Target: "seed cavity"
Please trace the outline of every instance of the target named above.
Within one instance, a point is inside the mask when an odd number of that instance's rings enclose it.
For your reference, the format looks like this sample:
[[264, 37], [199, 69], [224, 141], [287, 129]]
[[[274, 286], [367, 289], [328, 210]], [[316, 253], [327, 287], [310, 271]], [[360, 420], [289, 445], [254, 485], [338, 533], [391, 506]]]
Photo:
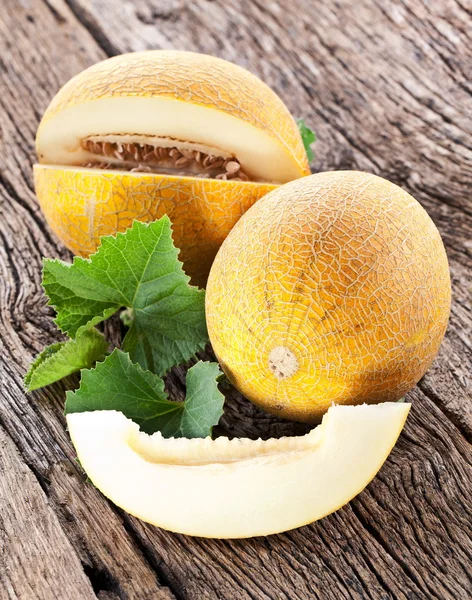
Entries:
[[132, 172], [141, 172], [166, 174], [237, 181], [249, 181], [248, 175], [243, 171], [239, 162], [235, 157], [221, 151], [221, 155], [218, 155], [218, 149], [208, 149], [207, 153], [195, 144], [172, 139], [147, 136], [106, 134], [98, 136], [89, 136], [81, 141], [81, 147], [91, 155], [89, 160], [81, 165], [87, 168], [108, 169], [115, 169]]
[[299, 366], [298, 361], [294, 353], [288, 348], [284, 346], [277, 346], [272, 349], [269, 355], [269, 368], [274, 375], [279, 379], [285, 379], [294, 375], [298, 370]]

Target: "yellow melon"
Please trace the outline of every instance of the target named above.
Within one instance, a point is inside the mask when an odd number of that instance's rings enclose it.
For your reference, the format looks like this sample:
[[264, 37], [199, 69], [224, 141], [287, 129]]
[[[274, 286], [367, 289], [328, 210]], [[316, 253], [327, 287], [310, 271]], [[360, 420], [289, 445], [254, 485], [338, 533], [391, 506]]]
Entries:
[[446, 254], [437, 228], [418, 202], [395, 184], [370, 174], [346, 171], [321, 173], [289, 183], [270, 193], [247, 212], [225, 240], [211, 269], [207, 290], [206, 311], [211, 343], [227, 376], [244, 395], [267, 411], [295, 420], [317, 422], [333, 402], [341, 404], [375, 403], [396, 400], [412, 388], [424, 374], [436, 354], [446, 329], [450, 306], [450, 282]]
[[196, 283], [204, 283], [212, 260], [222, 240], [246, 209], [276, 186], [309, 173], [308, 159], [296, 123], [279, 97], [259, 79], [244, 69], [221, 59], [189, 52], [169, 51], [149, 51], [114, 57], [91, 67], [70, 80], [53, 99], [39, 126], [36, 143], [39, 162], [35, 167], [35, 183], [40, 204], [51, 227], [64, 243], [77, 254], [87, 255], [95, 249], [102, 235], [126, 229], [134, 219], [152, 221], [167, 211], [173, 220], [186, 269]]

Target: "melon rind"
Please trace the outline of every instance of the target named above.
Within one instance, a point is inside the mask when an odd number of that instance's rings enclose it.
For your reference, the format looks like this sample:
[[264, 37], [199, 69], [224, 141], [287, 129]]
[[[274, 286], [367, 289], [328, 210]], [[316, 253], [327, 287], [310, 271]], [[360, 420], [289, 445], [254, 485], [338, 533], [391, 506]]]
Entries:
[[226, 181], [145, 173], [137, 173], [68, 167], [57, 167], [46, 165], [34, 165], [34, 176], [36, 192], [42, 210], [51, 229], [75, 255], [87, 256], [96, 251], [102, 236], [124, 231], [131, 226], [135, 219], [144, 222], [152, 222], [167, 213], [173, 224], [173, 240], [180, 253], [179, 257], [184, 263], [184, 269], [195, 285], [204, 286], [212, 263], [221, 244], [241, 216], [259, 199], [274, 189], [274, 185], [248, 182]]

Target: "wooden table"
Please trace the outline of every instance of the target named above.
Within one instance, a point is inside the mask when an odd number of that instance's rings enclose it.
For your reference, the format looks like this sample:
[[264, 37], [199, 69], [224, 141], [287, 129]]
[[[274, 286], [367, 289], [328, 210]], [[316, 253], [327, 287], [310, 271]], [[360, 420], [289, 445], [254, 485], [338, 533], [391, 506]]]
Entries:
[[[0, 331], [2, 382], [0, 409], [0, 598], [28, 600], [197, 599], [411, 599], [466, 600], [472, 596], [471, 377], [472, 128], [471, 77], [472, 70], [471, 7], [469, 0], [370, 0], [323, 2], [248, 0], [147, 1], [65, 0], [5, 0], [0, 13], [0, 270]], [[317, 523], [283, 535], [239, 541], [193, 539], [148, 526], [115, 508], [87, 481], [75, 460], [63, 417], [64, 390], [73, 380], [25, 395], [21, 379], [33, 355], [58, 337], [40, 287], [42, 256], [70, 257], [49, 231], [38, 208], [33, 189], [34, 138], [38, 122], [51, 97], [73, 74], [110, 55], [148, 48], [183, 48], [215, 54], [241, 64], [259, 75], [280, 94], [295, 115], [303, 116], [319, 135], [313, 170], [358, 169], [374, 172], [394, 181], [414, 195], [429, 212], [443, 235], [450, 261], [454, 299], [448, 333], [433, 367], [407, 398], [414, 403], [405, 431], [384, 467], [369, 487], [345, 508]], [[221, 430], [243, 436], [294, 434], [302, 429], [268, 417], [234, 395], [228, 402]], [[177, 395], [182, 391], [182, 374], [177, 370], [171, 380]]]

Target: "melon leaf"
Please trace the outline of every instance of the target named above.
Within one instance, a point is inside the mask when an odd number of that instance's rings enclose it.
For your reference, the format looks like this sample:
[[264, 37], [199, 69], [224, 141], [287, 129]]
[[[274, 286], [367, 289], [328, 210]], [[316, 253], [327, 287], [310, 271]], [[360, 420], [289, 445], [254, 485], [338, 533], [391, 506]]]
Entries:
[[311, 163], [314, 157], [314, 153], [311, 147], [311, 145], [317, 140], [315, 132], [308, 127], [303, 119], [298, 119], [297, 123], [302, 140], [307, 154], [308, 159]]
[[75, 339], [71, 339], [63, 342], [54, 343], [43, 350], [35, 359], [30, 366], [24, 380], [26, 388], [30, 391], [46, 386], [84, 368], [91, 368], [96, 361], [103, 360], [107, 352], [108, 343], [100, 332], [93, 328], [80, 331]]
[[[217, 425], [219, 420], [223, 413], [224, 396], [217, 387], [217, 383], [223, 375], [217, 362], [199, 361], [187, 371], [186, 380], [186, 398], [180, 425], [180, 436], [188, 438], [193, 437], [206, 437], [211, 434], [211, 425]], [[208, 430], [210, 424], [210, 433]]]
[[218, 390], [217, 379], [222, 375], [217, 363], [199, 362], [188, 370], [186, 379], [187, 389], [185, 402], [169, 401], [161, 378], [132, 362], [128, 354], [116, 348], [107, 358], [92, 370], [83, 370], [80, 388], [74, 392], [67, 392], [65, 410], [66, 414], [99, 410], [117, 410], [137, 423], [143, 431], [149, 434], [160, 431], [164, 437], [206, 437], [211, 435], [213, 426], [217, 424], [223, 412], [224, 397]]
[[43, 287], [57, 313], [56, 323], [62, 331], [74, 337], [81, 327], [90, 328], [109, 317], [122, 307], [128, 309], [130, 328], [123, 341], [123, 349], [129, 353], [132, 360], [140, 363], [142, 367], [162, 376], [173, 366], [186, 361], [205, 346], [208, 340], [204, 309], [204, 291], [189, 285], [189, 278], [184, 272], [172, 239], [171, 221], [164, 215], [160, 220], [147, 224], [136, 221], [125, 233], [103, 237], [98, 251], [87, 260], [76, 256], [71, 264], [55, 259], [45, 259], [43, 265]]

